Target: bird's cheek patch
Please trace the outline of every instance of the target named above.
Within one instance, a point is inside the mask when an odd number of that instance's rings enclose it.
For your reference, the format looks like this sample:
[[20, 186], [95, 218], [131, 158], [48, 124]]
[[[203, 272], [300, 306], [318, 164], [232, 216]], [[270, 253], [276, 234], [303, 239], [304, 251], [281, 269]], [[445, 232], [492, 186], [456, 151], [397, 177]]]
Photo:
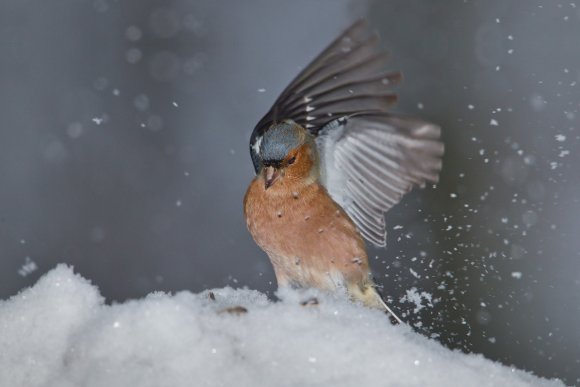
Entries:
[[310, 147], [306, 144], [297, 149], [296, 158], [294, 163], [290, 167], [291, 172], [292, 170], [292, 175], [299, 177], [308, 177], [310, 174], [314, 165], [314, 160], [312, 159]]

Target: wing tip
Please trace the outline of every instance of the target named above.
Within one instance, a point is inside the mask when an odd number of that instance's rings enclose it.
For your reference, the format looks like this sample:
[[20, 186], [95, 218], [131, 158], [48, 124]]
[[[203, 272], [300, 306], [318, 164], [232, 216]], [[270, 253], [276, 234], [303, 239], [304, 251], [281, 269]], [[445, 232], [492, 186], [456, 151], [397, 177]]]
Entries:
[[416, 128], [412, 129], [413, 136], [417, 138], [437, 140], [441, 137], [441, 128], [439, 125], [427, 122], [423, 122], [423, 123], [417, 126]]
[[[368, 231], [364, 229], [358, 229], [364, 239], [366, 240], [376, 247], [381, 248], [386, 248], [387, 244], [387, 233], [383, 225], [381, 232], [376, 234], [372, 234]], [[381, 213], [381, 215], [384, 220], [384, 213]]]
[[344, 31], [347, 32], [356, 28], [363, 27], [368, 27], [369, 23], [368, 18], [361, 16], [354, 20], [355, 21], [350, 24], [350, 26]]

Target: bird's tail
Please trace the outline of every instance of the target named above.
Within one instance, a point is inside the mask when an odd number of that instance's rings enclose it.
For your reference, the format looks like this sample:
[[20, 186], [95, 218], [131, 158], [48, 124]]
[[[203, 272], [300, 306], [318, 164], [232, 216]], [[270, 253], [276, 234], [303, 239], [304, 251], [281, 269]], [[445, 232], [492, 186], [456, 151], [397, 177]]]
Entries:
[[348, 287], [348, 292], [352, 298], [361, 302], [368, 307], [384, 310], [389, 316], [392, 325], [403, 324], [403, 321], [398, 316], [386, 303], [383, 297], [374, 283], [366, 283], [364, 284], [356, 284], [358, 285]]
[[377, 295], [381, 304], [389, 316], [390, 320], [393, 325], [403, 324], [403, 321], [399, 318], [397, 314], [393, 312], [391, 308], [387, 305], [384, 299], [375, 287], [375, 292]]

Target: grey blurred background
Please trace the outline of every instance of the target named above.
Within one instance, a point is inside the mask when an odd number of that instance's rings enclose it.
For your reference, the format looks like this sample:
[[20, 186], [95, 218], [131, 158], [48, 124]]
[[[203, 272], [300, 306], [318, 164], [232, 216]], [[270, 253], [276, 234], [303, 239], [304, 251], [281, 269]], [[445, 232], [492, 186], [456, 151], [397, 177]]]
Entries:
[[[550, 0], [459, 0], [319, 1], [103, 0], [1, 0], [0, 13], [0, 298], [5, 298], [30, 285], [59, 262], [67, 262], [98, 286], [110, 302], [140, 297], [152, 291], [200, 290], [213, 287], [246, 286], [273, 294], [276, 285], [269, 262], [246, 231], [240, 204], [253, 172], [247, 148], [252, 127], [295, 74], [357, 16], [368, 16], [392, 55], [391, 68], [404, 71], [398, 110], [434, 121], [442, 126], [447, 149], [441, 183], [413, 193], [388, 214], [388, 249], [373, 250], [373, 268], [395, 308], [420, 331], [454, 348], [475, 352], [547, 377], [559, 377], [569, 384], [580, 383], [580, 134], [578, 126], [580, 95], [580, 4]], [[423, 300], [422, 308], [407, 301], [414, 296]]]

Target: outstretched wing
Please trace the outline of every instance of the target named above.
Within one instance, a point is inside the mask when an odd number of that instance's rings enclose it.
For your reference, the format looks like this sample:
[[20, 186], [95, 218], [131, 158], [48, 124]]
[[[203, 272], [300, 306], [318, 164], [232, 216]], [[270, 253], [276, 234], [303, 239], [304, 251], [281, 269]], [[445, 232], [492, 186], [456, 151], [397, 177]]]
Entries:
[[356, 22], [334, 41], [299, 74], [281, 94], [268, 112], [255, 127], [250, 140], [250, 150], [256, 173], [261, 166], [257, 151], [263, 134], [274, 123], [287, 119], [291, 119], [315, 135], [329, 122], [339, 117], [356, 113], [373, 111], [377, 112], [386, 111], [387, 107], [396, 101], [396, 96], [389, 88], [401, 79], [401, 74], [397, 72], [380, 72], [383, 68], [387, 55], [378, 48], [379, 36], [369, 31], [367, 20], [361, 19]]
[[315, 136], [321, 159], [322, 182], [333, 199], [344, 208], [367, 240], [378, 246], [386, 245], [384, 213], [395, 204], [414, 186], [423, 186], [427, 182], [437, 182], [444, 145], [439, 141], [440, 131], [439, 127], [417, 119], [389, 114], [386, 109], [396, 101], [396, 96], [389, 88], [400, 81], [402, 75], [397, 72], [381, 72], [386, 60], [386, 53], [378, 48], [378, 35], [369, 32], [366, 20], [359, 20], [336, 39], [298, 75], [282, 93], [268, 112], [255, 127], [250, 140], [250, 150], [256, 173], [261, 167], [259, 149], [264, 132], [274, 123], [290, 119], [307, 129]]
[[378, 246], [386, 246], [386, 236], [384, 213], [401, 200], [403, 195], [416, 186], [422, 187], [428, 182], [437, 182], [441, 166], [441, 160], [444, 150], [443, 144], [439, 141], [440, 127], [418, 119], [384, 113], [356, 115], [339, 119], [330, 123], [321, 130], [316, 140], [321, 159], [322, 184], [326, 187], [332, 198], [343, 207], [356, 224], [364, 238]]

